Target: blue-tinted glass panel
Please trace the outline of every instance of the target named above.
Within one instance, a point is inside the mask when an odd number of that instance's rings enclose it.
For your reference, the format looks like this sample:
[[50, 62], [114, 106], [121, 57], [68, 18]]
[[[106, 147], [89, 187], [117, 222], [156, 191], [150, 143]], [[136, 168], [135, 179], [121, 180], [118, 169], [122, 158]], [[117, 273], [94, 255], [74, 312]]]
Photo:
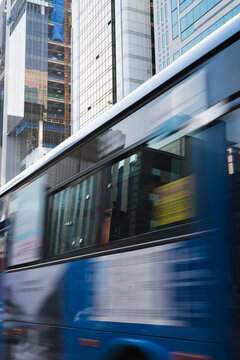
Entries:
[[169, 43], [169, 35], [167, 30], [166, 32], [166, 43], [167, 47]]
[[173, 11], [172, 14], [172, 24], [175, 25], [178, 21], [178, 16], [177, 9]]
[[181, 35], [181, 38], [182, 42], [184, 40], [194, 32], [194, 26], [192, 25], [184, 31]]
[[[196, 5], [194, 9], [193, 9], [181, 19], [181, 31], [182, 33], [188, 28], [196, 21], [204, 15], [210, 10], [218, 3], [223, 0], [203, 0], [197, 5]], [[191, 31], [185, 32], [182, 36], [182, 40], [186, 39], [192, 32], [193, 32], [191, 28]], [[185, 0], [188, 1], [190, 0]]]
[[193, 9], [193, 16], [194, 22], [198, 20], [197, 19], [201, 18], [200, 17], [200, 8], [201, 7], [197, 6]]
[[175, 24], [172, 28], [172, 38], [174, 39], [179, 35], [178, 28], [178, 24]]
[[164, 15], [163, 8], [161, 8], [161, 21], [164, 21]]
[[168, 15], [167, 4], [165, 4], [165, 17], [166, 19]]
[[187, 28], [192, 25], [193, 21], [193, 13], [191, 10], [186, 16], [186, 22]]
[[187, 27], [186, 16], [185, 16], [181, 19], [180, 24], [181, 32], [183, 32]]
[[191, 3], [195, 0], [184, 0], [180, 5], [180, 12], [184, 11], [190, 4], [193, 4]]
[[[182, 54], [183, 54], [207, 36], [213, 32], [217, 29], [224, 24], [233, 17], [239, 13], [240, 13], [240, 5], [238, 5], [228, 13], [217, 21], [212, 25], [204, 31], [191, 41], [183, 47], [182, 48]], [[184, 34], [183, 32], [182, 36]]]
[[177, 7], [177, 0], [171, 0], [171, 5], [172, 11], [176, 9]]
[[176, 60], [179, 56], [180, 58], [180, 51], [178, 51], [174, 53], [173, 56], [173, 61]]

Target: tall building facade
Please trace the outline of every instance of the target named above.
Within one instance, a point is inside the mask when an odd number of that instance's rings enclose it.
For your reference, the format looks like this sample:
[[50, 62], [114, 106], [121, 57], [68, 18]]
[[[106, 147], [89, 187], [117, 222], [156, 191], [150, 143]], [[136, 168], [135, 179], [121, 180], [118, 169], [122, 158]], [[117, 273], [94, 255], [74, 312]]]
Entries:
[[62, 141], [70, 134], [71, 102], [71, 0], [51, 0], [47, 1], [41, 0], [7, 0], [6, 50], [4, 115], [3, 130], [2, 179], [2, 183], [6, 182]]
[[239, 0], [158, 0], [154, 0], [154, 24], [155, 46], [155, 56], [156, 72], [160, 71], [203, 39], [225, 23], [240, 12]]
[[72, 131], [74, 133], [84, 126], [125, 96], [146, 80], [151, 77], [154, 72], [153, 55], [153, 20], [152, 13], [153, 9], [151, 0], [72, 0], [72, 7], [73, 18], [72, 23]]
[[[4, 89], [5, 67], [5, 48], [6, 26], [6, 8], [7, 0], [0, 0], [0, 159], [2, 155], [2, 140], [3, 120], [3, 116], [4, 96]], [[1, 172], [1, 161], [0, 163], [0, 174]]]

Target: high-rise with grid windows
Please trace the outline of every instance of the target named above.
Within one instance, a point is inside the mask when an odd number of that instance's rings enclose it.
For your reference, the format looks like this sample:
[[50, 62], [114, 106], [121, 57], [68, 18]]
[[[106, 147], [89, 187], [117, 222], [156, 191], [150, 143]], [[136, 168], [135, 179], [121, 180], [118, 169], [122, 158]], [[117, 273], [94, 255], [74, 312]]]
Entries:
[[6, 182], [33, 163], [40, 157], [64, 140], [70, 133], [71, 107], [71, 0], [7, 0], [6, 54], [5, 69], [3, 132], [2, 170], [2, 183]]
[[99, 115], [128, 94], [138, 86], [151, 77], [154, 71], [153, 58], [153, 33], [152, 0], [72, 0], [72, 12], [73, 16], [72, 27], [72, 133], [94, 120]]
[[156, 72], [159, 72], [203, 39], [240, 12], [239, 0], [157, 0], [153, 0], [154, 6], [154, 24], [155, 46], [155, 56]]

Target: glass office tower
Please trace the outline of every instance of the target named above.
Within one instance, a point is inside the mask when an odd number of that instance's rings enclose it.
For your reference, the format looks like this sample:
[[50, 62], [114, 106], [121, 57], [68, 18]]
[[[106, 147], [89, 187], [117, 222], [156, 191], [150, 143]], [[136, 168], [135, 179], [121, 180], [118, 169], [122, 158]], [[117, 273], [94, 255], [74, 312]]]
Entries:
[[154, 23], [155, 45], [155, 54], [156, 72], [160, 71], [163, 69], [203, 39], [240, 12], [239, 0], [154, 0]]
[[71, 67], [71, 0], [51, 0], [47, 2], [42, 0], [33, 1], [23, 0], [8, 0], [7, 9], [6, 63], [5, 78], [5, 90], [3, 136], [2, 177], [2, 182], [8, 181], [66, 138], [70, 135], [71, 103]]

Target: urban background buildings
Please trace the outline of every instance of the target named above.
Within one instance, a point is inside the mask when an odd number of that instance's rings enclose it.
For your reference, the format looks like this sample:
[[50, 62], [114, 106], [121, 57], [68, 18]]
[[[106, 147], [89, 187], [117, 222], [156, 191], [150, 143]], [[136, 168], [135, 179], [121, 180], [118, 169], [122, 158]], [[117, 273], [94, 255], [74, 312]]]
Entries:
[[8, 0], [6, 18], [6, 37], [4, 99], [2, 158], [2, 178], [4, 182], [9, 180], [30, 165], [37, 159], [42, 156], [70, 135], [71, 103], [71, 37], [71, 0], [52, 0], [48, 2], [41, 0], [36, 1], [20, 0]]
[[239, 0], [71, 0], [0, 0], [0, 132], [1, 164], [1, 185], [9, 180], [49, 151], [70, 135], [89, 123], [152, 76], [163, 69], [220, 26], [240, 12]]
[[156, 67], [156, 72], [159, 72], [203, 39], [240, 12], [240, 5], [238, 0], [154, 0], [154, 24]]
[[72, 89], [73, 95], [72, 129], [74, 133], [104, 111], [127, 95], [154, 74], [154, 59], [153, 52], [154, 48], [153, 9], [152, 0], [123, 0], [119, 1], [113, 0], [72, 0], [73, 26], [72, 30], [73, 38], [72, 47], [73, 55], [72, 59], [73, 75]]

